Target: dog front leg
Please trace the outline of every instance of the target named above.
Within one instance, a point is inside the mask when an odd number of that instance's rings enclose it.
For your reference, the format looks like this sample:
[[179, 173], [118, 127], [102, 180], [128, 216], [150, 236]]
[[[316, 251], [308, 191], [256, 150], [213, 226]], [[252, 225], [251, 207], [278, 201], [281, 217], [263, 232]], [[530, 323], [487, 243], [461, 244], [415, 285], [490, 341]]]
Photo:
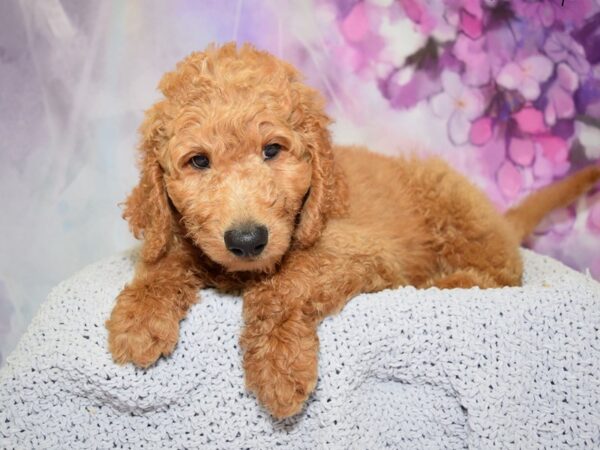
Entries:
[[162, 355], [169, 355], [176, 346], [179, 333], [179, 322], [185, 315], [190, 306], [196, 302], [198, 290], [202, 285], [201, 278], [194, 271], [193, 257], [186, 249], [179, 247], [172, 250], [160, 260], [151, 264], [139, 261], [133, 281], [122, 290], [107, 322], [109, 349], [115, 362], [122, 364], [129, 362], [141, 367], [149, 367]]
[[261, 283], [246, 290], [244, 296], [244, 317], [245, 325], [241, 339], [241, 345], [244, 351], [244, 367], [247, 387], [270, 412], [275, 418], [283, 418], [297, 414], [316, 385], [319, 343], [316, 329], [322, 318], [340, 310], [349, 298], [359, 293], [382, 289], [391, 285], [392, 281], [381, 266], [381, 256], [369, 256], [358, 248], [346, 248], [342, 251], [327, 251], [327, 247], [321, 246], [309, 250], [296, 252], [284, 262], [279, 272]]
[[246, 321], [241, 340], [241, 345], [244, 350], [244, 368], [247, 388], [256, 394], [258, 399], [275, 418], [282, 418], [292, 416], [300, 411], [305, 401], [316, 386], [318, 358], [318, 339], [316, 331], [316, 323], [310, 321], [304, 314], [300, 305], [286, 305], [277, 298], [264, 292], [260, 294], [250, 293], [244, 297], [244, 316]]

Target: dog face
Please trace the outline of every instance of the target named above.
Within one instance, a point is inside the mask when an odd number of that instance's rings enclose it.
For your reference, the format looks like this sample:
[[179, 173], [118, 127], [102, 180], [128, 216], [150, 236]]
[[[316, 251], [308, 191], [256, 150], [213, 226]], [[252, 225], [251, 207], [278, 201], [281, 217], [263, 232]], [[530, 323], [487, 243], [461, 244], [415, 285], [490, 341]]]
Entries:
[[124, 216], [128, 219], [135, 236], [144, 238], [143, 258], [148, 261], [158, 260], [174, 243], [177, 232], [190, 240], [211, 259], [230, 271], [270, 271], [292, 246], [308, 247], [315, 242], [334, 203], [334, 187], [333, 159], [327, 127], [329, 120], [322, 110], [322, 102], [316, 92], [302, 84], [295, 69], [272, 56], [248, 46], [237, 49], [233, 44], [190, 55], [162, 79], [160, 88], [166, 98], [149, 109], [141, 129], [142, 177], [127, 201]]
[[181, 215], [188, 235], [211, 259], [232, 271], [245, 270], [265, 270], [271, 268], [289, 248], [296, 223], [296, 219], [311, 183], [310, 155], [304, 150], [296, 131], [278, 118], [290, 112], [274, 111], [268, 105], [248, 102], [244, 104], [205, 105], [202, 112], [193, 107], [184, 109], [175, 124], [174, 133], [162, 164], [169, 169], [165, 178], [168, 195]]

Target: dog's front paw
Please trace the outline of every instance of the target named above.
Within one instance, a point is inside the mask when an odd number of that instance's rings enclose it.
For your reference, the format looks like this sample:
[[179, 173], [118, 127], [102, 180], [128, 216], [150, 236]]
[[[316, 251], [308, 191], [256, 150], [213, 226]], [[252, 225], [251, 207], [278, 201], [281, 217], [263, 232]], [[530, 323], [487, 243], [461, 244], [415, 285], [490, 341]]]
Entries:
[[131, 362], [140, 367], [147, 367], [153, 364], [160, 357], [169, 355], [175, 347], [178, 339], [179, 329], [179, 322], [176, 317], [171, 311], [149, 306], [148, 298], [141, 302], [139, 296], [143, 294], [127, 286], [121, 293], [113, 310], [110, 319], [105, 323], [108, 330], [108, 345], [114, 361], [120, 364]]
[[292, 416], [300, 412], [304, 403], [316, 386], [318, 359], [318, 338], [314, 329], [308, 327], [303, 323], [290, 320], [272, 329], [269, 333], [263, 334], [254, 325], [247, 325], [242, 336], [242, 345], [245, 350], [244, 359], [244, 367], [247, 386], [274, 417], [280, 419]]

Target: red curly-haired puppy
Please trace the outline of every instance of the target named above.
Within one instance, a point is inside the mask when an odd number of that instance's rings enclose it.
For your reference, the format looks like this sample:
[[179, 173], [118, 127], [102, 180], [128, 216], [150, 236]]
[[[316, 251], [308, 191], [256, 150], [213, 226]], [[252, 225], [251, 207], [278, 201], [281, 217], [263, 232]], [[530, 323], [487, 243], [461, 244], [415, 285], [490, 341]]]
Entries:
[[191, 54], [159, 82], [164, 98], [148, 110], [141, 131], [141, 179], [127, 200], [124, 214], [136, 237], [144, 240], [134, 280], [123, 289], [107, 323], [110, 349], [115, 361], [145, 367], [173, 351], [178, 339], [179, 323], [197, 299], [198, 289], [210, 286], [226, 290], [242, 289], [244, 329], [241, 337], [247, 386], [276, 418], [297, 414], [316, 385], [319, 343], [316, 328], [323, 318], [338, 311], [356, 294], [407, 285], [447, 288], [516, 286], [521, 282], [522, 266], [518, 244], [548, 211], [571, 201], [600, 178], [600, 168], [589, 168], [537, 193], [503, 217], [478, 190], [439, 159], [395, 159], [371, 153], [362, 148], [332, 147], [322, 100], [316, 92], [303, 84], [298, 72], [289, 64], [247, 45], [238, 48], [231, 44]]

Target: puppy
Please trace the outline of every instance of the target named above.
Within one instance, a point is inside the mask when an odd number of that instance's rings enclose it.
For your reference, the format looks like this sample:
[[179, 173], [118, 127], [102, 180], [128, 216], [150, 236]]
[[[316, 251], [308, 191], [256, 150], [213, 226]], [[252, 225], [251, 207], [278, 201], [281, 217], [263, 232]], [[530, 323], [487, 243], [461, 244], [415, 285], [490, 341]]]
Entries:
[[126, 201], [124, 215], [136, 237], [144, 241], [133, 281], [122, 290], [107, 324], [110, 350], [116, 363], [131, 362], [144, 368], [175, 349], [180, 321], [198, 298], [198, 290], [209, 286], [225, 290], [242, 290], [244, 327], [241, 340], [247, 386], [276, 419], [297, 414], [316, 385], [319, 343], [316, 328], [323, 318], [339, 311], [353, 295], [401, 286], [453, 288], [516, 286], [521, 283], [522, 265], [518, 245], [548, 211], [569, 203], [600, 179], [600, 167], [588, 168], [527, 198], [521, 205], [501, 216], [479, 190], [437, 158], [427, 160], [388, 158], [357, 147], [333, 147], [327, 127], [329, 122], [319, 94], [302, 83], [300, 75], [292, 66], [250, 46], [230, 44], [190, 55], [162, 78], [159, 87], [165, 97], [148, 110], [141, 131], [141, 180]]

